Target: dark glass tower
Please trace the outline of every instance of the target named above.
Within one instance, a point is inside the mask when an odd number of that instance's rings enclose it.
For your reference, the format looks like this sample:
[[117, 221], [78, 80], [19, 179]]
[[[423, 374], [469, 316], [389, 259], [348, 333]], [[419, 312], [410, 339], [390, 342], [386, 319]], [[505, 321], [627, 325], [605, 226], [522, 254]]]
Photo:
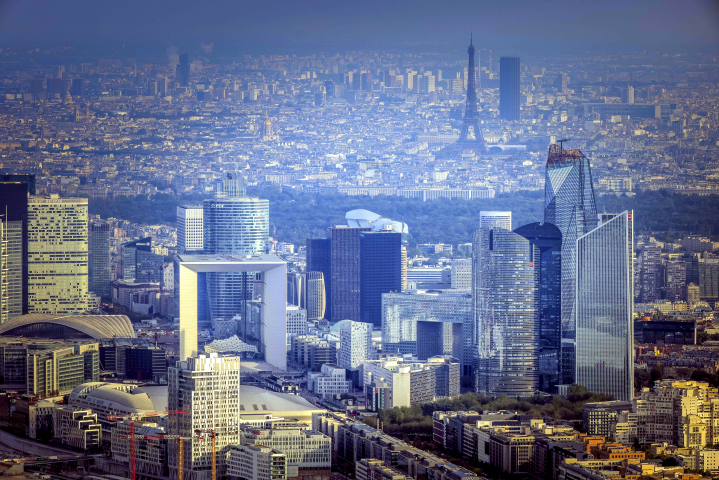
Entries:
[[35, 184], [34, 175], [26, 176], [13, 176], [3, 176], [8, 180], [0, 182], [0, 219], [3, 223], [2, 228], [3, 241], [6, 245], [6, 264], [2, 266], [2, 274], [6, 277], [2, 282], [7, 291], [1, 292], [2, 304], [0, 310], [2, 321], [21, 315], [28, 312], [28, 195], [30, 191], [34, 192]]
[[332, 279], [331, 270], [332, 261], [331, 250], [332, 243], [330, 238], [321, 238], [319, 239], [308, 239], [306, 253], [307, 272], [320, 272], [323, 274], [325, 306], [324, 311], [324, 318], [328, 319], [332, 318], [331, 313], [331, 277]]
[[363, 232], [360, 237], [360, 321], [372, 324], [380, 328], [382, 324], [382, 293], [401, 292], [401, 233]]
[[347, 320], [360, 321], [360, 234], [370, 230], [369, 228], [338, 225], [329, 229], [332, 244], [331, 249], [331, 281], [332, 321]]
[[561, 344], [561, 256], [562, 236], [560, 230], [554, 225], [547, 223], [533, 223], [517, 228], [514, 232], [524, 237], [540, 250], [540, 306], [539, 335], [540, 339], [539, 388], [545, 392], [553, 392], [559, 382], [559, 355]]
[[520, 119], [520, 61], [519, 57], [500, 57], [500, 102], [499, 106], [500, 112], [499, 118], [512, 121]]
[[181, 86], [189, 86], [190, 69], [190, 65], [189, 58], [187, 53], [186, 53], [179, 56], [179, 64], [177, 67], [177, 77]]
[[105, 222], [92, 222], [89, 227], [89, 264], [88, 268], [89, 280], [89, 291], [101, 297], [107, 298], [111, 298], [111, 270], [110, 247], [110, 231], [109, 224]]
[[475, 375], [475, 385], [477, 393], [495, 396], [503, 394], [512, 397], [525, 397], [533, 395], [539, 386], [540, 322], [540, 275], [541, 255], [540, 248], [519, 234], [500, 228], [481, 228], [475, 232], [473, 239], [473, 307], [474, 323], [473, 342], [476, 346]]
[[575, 311], [576, 267], [576, 242], [579, 237], [594, 229], [598, 223], [598, 219], [589, 160], [579, 149], [565, 150], [561, 147], [553, 144], [550, 148], [546, 167], [545, 188], [545, 203], [544, 222], [556, 225], [562, 234], [561, 299], [561, 315], [562, 341], [560, 365], [562, 385], [573, 383], [575, 378], [575, 353], [576, 327]]

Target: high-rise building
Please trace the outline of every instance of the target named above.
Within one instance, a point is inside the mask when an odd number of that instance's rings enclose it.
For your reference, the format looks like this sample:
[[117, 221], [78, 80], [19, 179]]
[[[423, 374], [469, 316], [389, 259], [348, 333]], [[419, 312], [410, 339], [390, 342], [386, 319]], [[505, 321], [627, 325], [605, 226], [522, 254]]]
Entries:
[[472, 281], [472, 264], [471, 259], [456, 259], [451, 262], [451, 289], [460, 289], [467, 290], [471, 289]]
[[189, 86], [190, 71], [191, 69], [188, 54], [186, 53], [179, 56], [179, 63], [177, 67], [176, 76], [181, 87], [185, 87]]
[[361, 317], [360, 312], [361, 287], [360, 266], [360, 234], [371, 230], [365, 227], [351, 227], [339, 225], [329, 229], [329, 236], [331, 240], [331, 287], [332, 291], [331, 298], [332, 304], [331, 313], [333, 322], [346, 319], [359, 321]]
[[[205, 254], [233, 254], [248, 255], [265, 253], [268, 247], [269, 235], [269, 201], [246, 195], [244, 177], [234, 172], [225, 172], [218, 186], [218, 192], [215, 198], [205, 200], [203, 204], [203, 223], [204, 233], [203, 248]], [[212, 321], [221, 319], [228, 320], [244, 311], [244, 304], [252, 298], [252, 285], [255, 277], [251, 271], [241, 273], [206, 273], [207, 294], [209, 309], [209, 317]]]
[[481, 228], [475, 232], [473, 240], [473, 308], [474, 324], [473, 343], [476, 347], [475, 375], [477, 392], [490, 395], [506, 395], [512, 397], [532, 396], [539, 386], [540, 321], [540, 283], [541, 253], [539, 247], [520, 235], [501, 228]]
[[346, 321], [341, 324], [340, 332], [339, 367], [348, 370], [355, 370], [361, 366], [365, 361], [372, 359], [372, 324], [368, 323], [352, 321]]
[[512, 211], [480, 211], [480, 215], [479, 228], [502, 228], [508, 230], [512, 230]]
[[640, 302], [645, 303], [650, 303], [655, 302], [661, 299], [662, 275], [661, 246], [653, 245], [649, 245], [642, 248], [640, 279], [641, 286], [640, 293]]
[[203, 239], [204, 235], [203, 216], [203, 206], [199, 205], [196, 206], [185, 205], [177, 207], [177, 219], [176, 223], [177, 233], [177, 252], [181, 254], [186, 253], [199, 252], [203, 250], [204, 246]]
[[385, 232], [362, 232], [359, 237], [360, 247], [360, 317], [362, 321], [380, 327], [382, 323], [382, 294], [390, 292], [400, 292], [402, 287], [401, 264], [402, 259], [401, 250], [401, 234]]
[[575, 358], [576, 320], [574, 315], [576, 280], [576, 239], [597, 227], [598, 218], [592, 182], [591, 170], [589, 160], [579, 149], [565, 150], [557, 145], [551, 145], [546, 166], [544, 222], [553, 224], [558, 227], [562, 235], [561, 272], [561, 285], [562, 291], [561, 300], [562, 344], [560, 358], [561, 384], [570, 384], [574, 382], [575, 374]]
[[512, 121], [520, 119], [520, 61], [519, 57], [500, 57], [500, 99], [499, 110], [500, 118]]
[[111, 298], [111, 280], [110, 237], [110, 230], [108, 222], [92, 222], [89, 227], [89, 265], [88, 269], [89, 279], [89, 291], [101, 297]]
[[0, 179], [0, 217], [2, 224], [2, 230], [3, 260], [4, 264], [0, 273], [2, 287], [1, 298], [3, 303], [0, 309], [0, 323], [28, 312], [28, 192], [34, 193], [35, 183], [35, 176], [16, 176], [2, 175]]
[[719, 262], [715, 259], [703, 259], [698, 264], [698, 276], [700, 295], [701, 299], [705, 301], [715, 301], [719, 300]]
[[628, 86], [624, 88], [622, 88], [622, 103], [629, 104], [634, 104], [635, 102], [635, 94], [634, 89], [632, 86]]
[[633, 336], [633, 213], [624, 211], [577, 239], [576, 314], [577, 323], [576, 338], [576, 382], [584, 386], [591, 392], [613, 395], [617, 400], [631, 400], [634, 394], [633, 377], [634, 355]]
[[121, 272], [121, 278], [125, 280], [141, 283], [163, 283], [164, 278], [165, 260], [165, 256], [157, 254], [152, 251], [151, 237], [147, 237], [126, 243], [121, 246], [122, 261]]
[[382, 349], [384, 353], [415, 354], [421, 361], [437, 355], [451, 355], [461, 360], [465, 376], [469, 373], [473, 356], [471, 348], [472, 316], [472, 307], [471, 294], [466, 292], [438, 291], [413, 291], [383, 294]]
[[332, 286], [331, 282], [332, 278], [332, 257], [331, 252], [332, 242], [330, 238], [322, 238], [314, 239], [307, 239], [306, 254], [306, 272], [318, 272], [323, 273], [325, 303], [324, 318], [328, 319], [332, 318], [331, 309], [332, 304], [331, 299]]
[[[296, 305], [291, 305], [287, 304], [286, 321], [286, 325], [287, 335], [302, 335], [307, 334], [307, 310]], [[288, 344], [290, 343], [288, 336]]]
[[28, 203], [28, 313], [81, 313], [88, 310], [88, 200], [84, 198], [60, 198], [55, 193], [47, 197], [30, 197]]
[[686, 280], [687, 269], [686, 262], [682, 261], [669, 261], [666, 266], [665, 275], [665, 279], [666, 299], [673, 302], [687, 301]]
[[304, 306], [307, 312], [307, 316], [308, 320], [317, 320], [325, 318], [326, 300], [326, 290], [323, 272], [309, 271], [305, 275], [305, 280], [306, 284], [305, 290], [306, 294], [305, 296], [306, 302]]
[[[183, 437], [194, 437], [190, 440], [184, 440], [183, 455], [183, 478], [195, 480], [211, 480], [212, 455], [215, 455], [218, 477], [224, 477], [226, 473], [226, 460], [231, 446], [241, 444], [241, 434], [238, 430], [238, 420], [241, 414], [240, 407], [240, 358], [232, 356], [222, 357], [215, 353], [187, 358], [168, 370], [168, 409], [187, 412], [169, 416], [169, 433]], [[177, 477], [178, 453], [177, 441], [169, 449], [171, 476]], [[211, 435], [212, 431], [217, 435], [213, 442]], [[202, 437], [197, 436], [196, 431], [202, 432]]]
[[553, 392], [559, 381], [559, 355], [561, 344], [561, 258], [562, 236], [560, 230], [554, 225], [547, 223], [531, 223], [518, 228], [513, 232], [526, 238], [533, 245], [539, 248], [540, 254], [540, 294], [539, 337], [540, 341], [539, 388], [545, 392]]

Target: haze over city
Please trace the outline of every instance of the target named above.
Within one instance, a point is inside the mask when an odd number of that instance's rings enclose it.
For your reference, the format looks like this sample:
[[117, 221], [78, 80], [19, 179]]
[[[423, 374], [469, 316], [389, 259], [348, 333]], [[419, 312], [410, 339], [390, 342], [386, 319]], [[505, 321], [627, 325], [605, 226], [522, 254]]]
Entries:
[[0, 1], [0, 455], [0, 472], [19, 479], [167, 480], [710, 480], [719, 475], [719, 3], [707, 0], [672, 1], [338, 2]]

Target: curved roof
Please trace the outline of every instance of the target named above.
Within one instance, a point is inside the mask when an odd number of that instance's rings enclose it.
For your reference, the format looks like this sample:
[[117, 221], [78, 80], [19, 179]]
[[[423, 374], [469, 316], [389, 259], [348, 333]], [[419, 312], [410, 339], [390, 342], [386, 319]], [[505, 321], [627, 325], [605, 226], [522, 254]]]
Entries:
[[73, 315], [51, 314], [28, 314], [12, 318], [0, 326], [0, 335], [13, 335], [12, 331], [35, 324], [49, 323], [70, 328], [96, 339], [115, 338], [135, 338], [135, 333], [128, 317], [124, 315]]
[[330, 333], [340, 333], [342, 326], [346, 324], [351, 324], [352, 320], [341, 320], [336, 323], [330, 327]]
[[298, 395], [285, 394], [275, 392], [258, 387], [242, 385], [240, 389], [240, 394], [241, 414], [276, 412], [302, 412], [323, 410], [321, 407], [317, 407]]
[[124, 384], [97, 382], [88, 382], [75, 387], [69, 395], [70, 400], [80, 398], [91, 403], [97, 403], [97, 401], [116, 403], [130, 410], [143, 411], [154, 411], [155, 409], [152, 399], [143, 389]]

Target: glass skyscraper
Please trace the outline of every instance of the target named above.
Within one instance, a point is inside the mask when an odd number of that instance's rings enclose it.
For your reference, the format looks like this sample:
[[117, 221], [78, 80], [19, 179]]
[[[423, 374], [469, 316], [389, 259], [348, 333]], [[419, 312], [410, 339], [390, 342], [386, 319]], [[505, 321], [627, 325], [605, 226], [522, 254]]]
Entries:
[[[244, 180], [238, 173], [226, 172], [218, 186], [218, 192], [215, 198], [203, 200], [204, 253], [212, 255], [233, 254], [249, 255], [267, 252], [269, 237], [269, 200], [246, 196]], [[254, 274], [250, 273], [207, 273], [206, 279], [209, 316], [212, 321], [230, 321], [233, 316], [243, 313], [245, 302], [252, 299], [252, 285], [254, 281]]]
[[523, 397], [532, 396], [539, 386], [540, 321], [540, 281], [541, 249], [519, 234], [500, 228], [481, 228], [475, 232], [473, 240], [473, 342], [476, 347], [475, 384], [477, 393], [496, 396], [503, 394], [512, 397]]
[[592, 392], [612, 395], [618, 400], [631, 401], [634, 392], [633, 381], [633, 259], [633, 214], [626, 211], [608, 220], [600, 226], [578, 239], [577, 244], [576, 315], [577, 320], [576, 351], [576, 381]]
[[540, 390], [547, 392], [555, 392], [555, 387], [559, 382], [559, 353], [561, 345], [561, 258], [562, 236], [560, 230], [554, 225], [547, 223], [533, 223], [517, 228], [514, 232], [526, 238], [540, 250], [540, 314], [539, 333], [541, 350], [539, 367], [540, 377]]
[[324, 305], [322, 310], [324, 318], [331, 319], [331, 244], [331, 239], [326, 238], [307, 239], [306, 256], [306, 272], [320, 272], [322, 275], [322, 286], [324, 289]]
[[575, 353], [576, 327], [575, 310], [576, 256], [576, 242], [578, 238], [597, 227], [598, 219], [589, 160], [579, 149], [565, 150], [557, 145], [551, 145], [546, 166], [544, 222], [556, 225], [562, 234], [561, 267], [561, 318], [562, 340], [560, 364], [561, 376], [561, 383], [568, 384], [575, 382]]
[[332, 321], [349, 320], [360, 321], [360, 234], [372, 230], [365, 227], [351, 227], [339, 225], [329, 229], [331, 241], [331, 299], [332, 303], [331, 314]]
[[89, 228], [89, 290], [100, 297], [111, 298], [111, 280], [110, 237], [110, 228], [108, 222], [92, 222]]
[[401, 234], [384, 232], [362, 232], [360, 237], [360, 317], [362, 322], [369, 323], [380, 328], [382, 322], [382, 293], [401, 292], [402, 280], [401, 263], [402, 259], [401, 244]]

